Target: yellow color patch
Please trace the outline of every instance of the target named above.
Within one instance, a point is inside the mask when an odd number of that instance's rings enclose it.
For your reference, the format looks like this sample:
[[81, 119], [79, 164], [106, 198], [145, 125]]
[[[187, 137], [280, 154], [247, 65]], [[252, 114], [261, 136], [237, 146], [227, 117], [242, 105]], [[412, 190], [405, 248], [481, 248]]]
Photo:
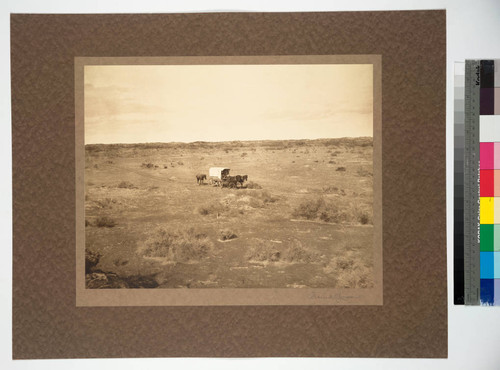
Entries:
[[[480, 223], [483, 224], [493, 224], [494, 222], [494, 198], [492, 197], [480, 197]], [[500, 199], [499, 202], [500, 204]]]

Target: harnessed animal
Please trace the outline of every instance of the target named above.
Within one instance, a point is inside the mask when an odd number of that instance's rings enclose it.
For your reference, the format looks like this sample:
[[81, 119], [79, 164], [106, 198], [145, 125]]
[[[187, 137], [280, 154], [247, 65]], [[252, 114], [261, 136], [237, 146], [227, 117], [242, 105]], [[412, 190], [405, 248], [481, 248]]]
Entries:
[[198, 185], [199, 185], [203, 184], [204, 180], [206, 180], [207, 177], [206, 174], [197, 174], [196, 177]]

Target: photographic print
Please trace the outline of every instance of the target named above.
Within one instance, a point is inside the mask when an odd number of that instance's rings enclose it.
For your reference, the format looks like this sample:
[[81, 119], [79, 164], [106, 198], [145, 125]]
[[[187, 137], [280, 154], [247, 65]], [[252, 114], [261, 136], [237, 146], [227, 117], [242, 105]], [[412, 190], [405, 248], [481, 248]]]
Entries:
[[81, 305], [201, 305], [234, 304], [382, 304], [380, 84], [380, 59], [376, 56], [323, 56], [319, 57], [159, 58], [76, 58], [77, 164], [77, 302]]

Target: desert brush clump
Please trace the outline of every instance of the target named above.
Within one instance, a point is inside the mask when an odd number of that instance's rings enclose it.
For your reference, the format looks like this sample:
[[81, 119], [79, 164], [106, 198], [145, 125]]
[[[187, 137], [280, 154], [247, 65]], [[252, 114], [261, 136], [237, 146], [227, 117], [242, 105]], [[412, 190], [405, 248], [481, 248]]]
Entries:
[[226, 228], [220, 231], [220, 240], [225, 241], [234, 239], [238, 237], [236, 233], [235, 233], [231, 230]]
[[95, 222], [95, 226], [100, 227], [104, 227], [111, 228], [115, 226], [116, 226], [116, 221], [110, 217], [105, 216], [101, 216], [101, 217], [96, 218]]
[[131, 182], [126, 181], [122, 181], [116, 186], [119, 188], [131, 189], [135, 189], [138, 187], [134, 186]]
[[347, 252], [345, 255], [333, 257], [329, 264], [323, 269], [328, 273], [336, 273], [336, 288], [369, 288], [373, 287], [372, 268], [362, 263], [360, 256], [353, 252]]
[[222, 202], [217, 201], [213, 201], [199, 206], [196, 209], [199, 214], [205, 216], [210, 215], [214, 215], [218, 216], [222, 215], [226, 210], [227, 212], [227, 205], [220, 203]]
[[319, 220], [331, 223], [337, 223], [360, 224], [364, 225], [373, 223], [371, 206], [365, 205], [360, 205], [355, 203], [335, 201], [331, 200], [327, 201], [324, 198], [320, 197], [319, 198], [303, 201], [295, 208], [292, 214], [292, 217], [310, 220]]
[[95, 201], [96, 205], [98, 208], [107, 209], [112, 209], [114, 205], [116, 205], [117, 202], [116, 199], [107, 198], [103, 198]]
[[246, 255], [247, 259], [251, 261], [262, 262], [280, 262], [278, 261], [289, 263], [307, 263], [318, 262], [320, 258], [319, 254], [304, 247], [302, 243], [297, 239], [293, 239], [288, 241], [280, 243], [274, 243], [270, 241], [260, 240], [251, 245]]
[[206, 257], [213, 244], [207, 235], [192, 228], [185, 229], [175, 229], [173, 230], [159, 229], [152, 234], [138, 249], [138, 253], [144, 257], [160, 257], [172, 262], [182, 262], [199, 260]]
[[280, 199], [265, 190], [263, 191], [259, 191], [251, 192], [247, 193], [250, 197], [249, 205], [253, 208], [261, 208], [266, 206], [266, 204], [273, 203], [274, 203]]
[[364, 168], [359, 168], [356, 172], [358, 176], [363, 177], [369, 177], [373, 176], [373, 173], [370, 171]]
[[102, 256], [98, 251], [94, 251], [87, 249], [85, 251], [85, 268], [86, 274], [88, 274], [92, 272], [95, 268], [99, 262]]

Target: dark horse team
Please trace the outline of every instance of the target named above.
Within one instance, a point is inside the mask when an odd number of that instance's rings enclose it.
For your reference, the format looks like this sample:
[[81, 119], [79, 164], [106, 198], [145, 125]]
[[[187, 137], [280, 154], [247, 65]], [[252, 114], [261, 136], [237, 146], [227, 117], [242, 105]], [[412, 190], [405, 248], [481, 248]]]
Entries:
[[[235, 176], [226, 176], [221, 180], [219, 185], [222, 187], [237, 188], [238, 186], [243, 187], [244, 182], [248, 180], [248, 175], [237, 175]], [[197, 174], [196, 177], [198, 185], [202, 185], [207, 178], [206, 174]]]

